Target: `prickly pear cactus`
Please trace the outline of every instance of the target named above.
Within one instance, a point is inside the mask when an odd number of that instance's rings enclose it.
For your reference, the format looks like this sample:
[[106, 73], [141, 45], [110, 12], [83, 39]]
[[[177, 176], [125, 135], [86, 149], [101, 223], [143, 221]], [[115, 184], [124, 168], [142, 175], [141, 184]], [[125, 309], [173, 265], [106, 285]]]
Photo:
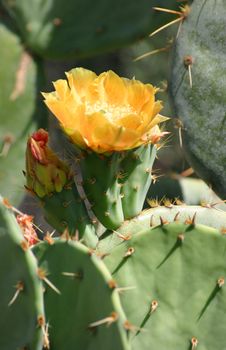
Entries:
[[37, 274], [38, 268], [33, 254], [28, 250], [28, 246], [14, 217], [4, 205], [4, 201], [0, 196], [0, 289], [0, 310], [1, 314], [0, 327], [0, 349], [10, 350], [27, 347], [32, 350], [41, 350], [43, 338], [42, 329], [39, 323], [40, 318], [44, 319], [43, 300], [42, 286]]
[[164, 201], [165, 198], [170, 199], [172, 202], [178, 199], [182, 201], [188, 205], [199, 205], [202, 201], [210, 202], [214, 202], [221, 201], [208, 186], [205, 182], [198, 178], [186, 177], [181, 176], [177, 175], [167, 175], [169, 176], [164, 176], [159, 179], [150, 186], [147, 196], [147, 199], [145, 204], [145, 208], [148, 208], [148, 201], [153, 199], [157, 199], [159, 201]]
[[45, 113], [40, 100], [36, 95], [40, 88], [40, 82], [42, 74], [40, 67], [22, 45], [19, 37], [8, 29], [5, 25], [0, 24], [0, 43], [1, 47], [0, 64], [0, 79], [4, 84], [4, 88], [1, 88], [0, 101], [1, 108], [0, 113], [1, 126], [0, 133], [0, 192], [5, 196], [15, 203], [18, 203], [24, 194], [23, 187], [23, 177], [22, 170], [24, 166], [24, 154], [26, 147], [26, 140], [30, 132], [34, 131], [38, 124], [38, 122]]
[[112, 283], [112, 278], [102, 261], [89, 250], [78, 242], [58, 240], [50, 244], [44, 243], [35, 246], [35, 253], [38, 259], [39, 267], [47, 277], [48, 285], [44, 280], [45, 292], [44, 296], [45, 300], [46, 317], [50, 324], [49, 333], [50, 349], [57, 349], [71, 350], [72, 348], [97, 350], [98, 349], [107, 349], [130, 350], [126, 334], [126, 330], [124, 326], [126, 319], [120, 303], [118, 292]]
[[97, 250], [102, 254], [106, 254], [111, 253], [111, 250], [116, 246], [129, 239], [133, 236], [152, 227], [152, 228], [160, 225], [174, 222], [188, 224], [194, 224], [194, 223], [208, 226], [219, 230], [220, 232], [225, 233], [226, 225], [226, 212], [222, 210], [218, 210], [215, 206], [204, 202], [202, 206], [187, 206], [186, 204], [174, 205], [168, 200], [164, 200], [164, 205], [160, 205], [156, 200], [152, 200], [149, 202], [153, 207], [142, 211], [139, 215], [132, 219], [124, 222], [117, 230], [112, 233], [111, 231], [105, 231], [100, 237], [97, 246]]
[[[121, 196], [121, 189], [118, 177], [120, 173], [120, 164], [122, 156], [120, 153], [111, 155], [110, 157], [102, 155], [100, 156], [92, 152], [85, 152], [80, 161], [80, 164], [83, 177], [83, 185], [85, 192], [95, 214], [102, 224], [107, 228], [114, 229], [118, 227], [123, 223], [124, 219]], [[102, 197], [100, 201], [100, 194], [102, 194]]]
[[97, 238], [95, 231], [95, 227], [89, 217], [84, 203], [79, 194], [73, 179], [73, 175], [66, 163], [59, 159], [55, 153], [48, 147], [48, 140], [49, 136], [47, 131], [41, 129], [33, 133], [28, 139], [26, 155], [26, 174], [27, 182], [25, 187], [30, 194], [36, 197], [40, 203], [43, 209], [45, 219], [60, 235], [66, 231], [71, 236], [78, 234], [81, 239], [82, 237], [89, 246], [95, 245]]
[[[26, 156], [26, 190], [39, 201], [46, 219], [61, 237], [55, 238], [53, 233], [36, 233], [31, 216], [22, 214], [5, 200], [0, 200], [0, 349], [5, 350], [73, 350], [116, 350], [176, 350], [221, 350], [225, 348], [226, 300], [225, 284], [226, 226], [225, 212], [218, 210], [217, 203], [204, 203], [200, 206], [189, 206], [164, 200], [162, 206], [155, 200], [147, 200], [151, 208], [141, 212], [153, 177], [152, 167], [165, 132], [160, 124], [168, 119], [160, 114], [162, 102], [156, 99], [158, 88], [134, 79], [121, 78], [111, 70], [99, 75], [82, 67], [66, 72], [67, 79], [54, 81], [55, 92], [44, 93], [45, 103], [58, 120], [65, 143], [61, 154], [55, 154], [49, 147], [48, 132], [43, 129], [33, 133], [34, 116], [44, 116], [36, 97], [36, 89], [40, 90], [40, 58], [84, 57], [89, 56], [134, 42], [152, 31], [164, 16], [175, 14], [180, 16], [174, 22], [182, 21], [175, 49], [171, 89], [177, 117], [181, 117], [184, 143], [194, 168], [222, 197], [226, 197], [225, 166], [225, 109], [226, 101], [224, 72], [225, 68], [225, 28], [226, 6], [223, 0], [194, 0], [186, 15], [165, 8], [160, 16], [158, 12], [165, 0], [109, 1], [68, 0], [65, 6], [60, 0], [3, 0], [0, 7], [4, 4], [10, 18], [15, 20], [22, 39], [3, 24], [0, 25], [0, 41], [2, 48], [0, 76], [5, 83], [5, 88], [0, 97], [1, 107], [0, 118], [5, 121], [0, 137], [0, 178], [10, 183], [19, 179], [17, 165], [22, 170], [20, 152], [24, 151], [25, 139], [29, 133]], [[167, 6], [175, 5], [176, 0], [169, 0]], [[17, 222], [10, 210], [18, 213]], [[11, 168], [15, 175], [11, 178]]]
[[130, 1], [118, 0], [116, 3], [103, 0], [94, 3], [82, 0], [68, 1], [66, 6], [59, 0], [55, 0], [50, 2], [46, 2], [43, 7], [43, 0], [23, 0], [15, 1], [5, 0], [3, 2], [11, 15], [15, 18], [25, 42], [34, 52], [46, 57], [58, 57], [73, 56], [80, 57], [90, 55], [124, 46], [134, 42], [149, 34], [151, 30], [153, 17], [152, 8], [153, 2], [149, 2], [145, 0], [141, 0], [139, 4], [135, 1]]
[[218, 231], [205, 226], [172, 223], [167, 225], [161, 225], [155, 228], [146, 230], [135, 235], [129, 240], [120, 243], [104, 260], [117, 284], [125, 286], [129, 288], [122, 297], [122, 304], [129, 321], [128, 327], [132, 333], [130, 338], [132, 349], [157, 349], [162, 350], [179, 348], [184, 350], [197, 348], [203, 350], [213, 348], [219, 350], [224, 348], [225, 338], [226, 293], [224, 284], [226, 271], [225, 262], [225, 237]]
[[[147, 192], [152, 180], [151, 173], [152, 166], [156, 155], [156, 147], [153, 145], [145, 145], [134, 150], [122, 153], [115, 153], [109, 156], [99, 155], [92, 153], [84, 152], [79, 161], [81, 167], [83, 178], [83, 186], [95, 214], [100, 221], [106, 228], [115, 229], [122, 225], [124, 220], [136, 216], [142, 209], [146, 196]], [[102, 201], [99, 200], [100, 193], [102, 193]], [[104, 178], [101, 174], [105, 174]]]
[[194, 0], [191, 6], [191, 12], [187, 18], [183, 23], [176, 43], [174, 52], [170, 90], [176, 115], [182, 121], [183, 141], [190, 162], [196, 171], [217, 193], [221, 198], [226, 199], [226, 180], [224, 175], [226, 168], [226, 150], [225, 146], [226, 132], [226, 118], [225, 114], [226, 96], [226, 82], [225, 77], [226, 63], [225, 59], [226, 51], [225, 21], [226, 13], [226, 4], [224, 0], [215, 1], [209, 0]]
[[129, 152], [125, 158], [122, 163], [122, 172], [124, 176], [122, 180], [122, 205], [125, 219], [129, 219], [139, 214], [142, 210], [148, 190], [151, 184], [152, 180], [152, 168], [157, 152], [157, 148], [150, 144], [142, 146], [135, 150]]
[[162, 107], [161, 101], [155, 99], [158, 89], [150, 84], [144, 84], [134, 79], [130, 80], [119, 76], [112, 71], [103, 72], [99, 76], [89, 70], [81, 68], [76, 68], [66, 73], [67, 80], [62, 79], [54, 82], [55, 91], [50, 93], [43, 93], [46, 104], [59, 121], [62, 130], [71, 142], [72, 146], [67, 156], [73, 170], [76, 171], [75, 166], [80, 167], [83, 187], [86, 195], [98, 220], [107, 228], [116, 229], [122, 224], [124, 219], [130, 218], [138, 214], [141, 210], [152, 179], [151, 172], [159, 140], [166, 134], [160, 130], [160, 124], [168, 119], [160, 114]]

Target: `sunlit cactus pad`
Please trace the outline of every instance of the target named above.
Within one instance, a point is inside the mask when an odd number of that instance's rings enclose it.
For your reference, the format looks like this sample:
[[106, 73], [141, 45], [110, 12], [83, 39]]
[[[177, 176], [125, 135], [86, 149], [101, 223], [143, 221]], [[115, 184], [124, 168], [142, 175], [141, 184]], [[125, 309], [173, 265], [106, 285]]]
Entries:
[[179, 349], [183, 350], [194, 349], [202, 350], [213, 349], [222, 350], [225, 344], [226, 306], [226, 292], [224, 282], [226, 271], [226, 244], [225, 237], [216, 230], [200, 225], [188, 225], [176, 223], [162, 225], [137, 234], [114, 249], [110, 255], [106, 257], [104, 261], [118, 284], [127, 287], [131, 287], [131, 290], [125, 291], [121, 298], [123, 307], [130, 322], [134, 327], [131, 337], [132, 349], [145, 349], [172, 350]]
[[98, 251], [105, 254], [111, 252], [112, 249], [119, 244], [121, 244], [123, 239], [127, 240], [133, 236], [152, 227], [152, 228], [161, 224], [165, 224], [174, 222], [188, 224], [192, 224], [192, 223], [204, 225], [217, 229], [222, 233], [226, 231], [226, 212], [222, 210], [218, 210], [215, 206], [208, 203], [203, 203], [203, 206], [189, 206], [184, 204], [180, 205], [174, 205], [168, 200], [164, 201], [165, 205], [161, 205], [155, 200], [151, 200], [148, 202], [154, 206], [154, 207], [144, 210], [137, 216], [130, 220], [125, 221], [121, 227], [114, 231], [106, 231], [100, 238], [97, 247]]
[[35, 252], [39, 262], [39, 266], [41, 270], [46, 272], [47, 283], [44, 282], [45, 291], [44, 296], [45, 302], [46, 320], [49, 325], [49, 333], [50, 349], [57, 350], [70, 350], [74, 348], [81, 350], [91, 349], [94, 350], [108, 349], [127, 350], [129, 349], [126, 336], [126, 331], [124, 328], [125, 317], [121, 307], [117, 290], [111, 284], [112, 278], [105, 266], [103, 262], [84, 246], [77, 242], [70, 241], [58, 240], [49, 245], [48, 243], [42, 243], [35, 247]]

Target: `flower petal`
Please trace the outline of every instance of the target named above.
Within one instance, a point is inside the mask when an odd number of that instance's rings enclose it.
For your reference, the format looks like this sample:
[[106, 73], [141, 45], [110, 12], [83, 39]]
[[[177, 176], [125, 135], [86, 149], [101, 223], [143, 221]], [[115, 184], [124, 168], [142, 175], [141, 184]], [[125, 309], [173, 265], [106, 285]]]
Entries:
[[77, 145], [83, 148], [87, 147], [96, 152], [100, 153], [126, 150], [137, 147], [146, 142], [152, 142], [149, 137], [151, 129], [163, 121], [167, 119], [159, 114], [162, 107], [161, 101], [155, 101], [155, 95], [158, 89], [149, 84], [143, 84], [136, 80], [130, 80], [125, 78], [121, 78], [115, 73], [111, 71], [105, 72], [98, 76], [94, 73], [86, 69], [80, 68], [76, 68], [67, 73], [68, 82], [65, 80], [59, 80], [54, 83], [55, 92], [43, 94], [45, 98], [45, 102], [51, 111], [58, 119], [65, 132], [72, 140]]
[[81, 97], [85, 96], [88, 90], [90, 85], [94, 80], [97, 76], [95, 73], [87, 69], [81, 68], [75, 68], [68, 72], [66, 72], [66, 75], [68, 79], [70, 88], [72, 89], [74, 88], [79, 95]]
[[119, 105], [125, 103], [126, 99], [126, 87], [123, 79], [118, 76], [117, 74], [110, 70], [110, 71], [101, 74], [98, 79], [98, 84], [99, 88], [98, 90], [100, 99], [112, 105]]
[[154, 103], [152, 108], [152, 112], [151, 113], [151, 109], [149, 113], [146, 109], [146, 114], [150, 116], [149, 118], [149, 122], [148, 122], [145, 127], [147, 132], [149, 130], [159, 123], [163, 122], [164, 120], [160, 117], [159, 112], [162, 108], [162, 104], [161, 101], [158, 101]]
[[117, 125], [122, 126], [122, 127], [130, 129], [135, 131], [141, 124], [141, 121], [139, 117], [135, 114], [129, 114], [117, 120]]
[[56, 94], [58, 99], [65, 100], [70, 93], [71, 93], [67, 82], [66, 80], [61, 79], [54, 82], [53, 81], [54, 88], [55, 86]]
[[136, 80], [130, 80], [128, 84], [128, 95], [127, 99], [129, 104], [133, 107], [135, 111], [139, 112], [143, 106], [145, 104], [150, 101], [150, 100], [154, 102], [154, 89], [150, 84], [146, 84], [149, 86], [147, 86]]
[[99, 112], [87, 116], [85, 116], [83, 121], [81, 124], [81, 132], [85, 139], [88, 146], [93, 149], [97, 152], [99, 153], [110, 150], [105, 148], [103, 144], [107, 145], [107, 143], [113, 144], [116, 131], [116, 126], [112, 125], [104, 116], [103, 114]]

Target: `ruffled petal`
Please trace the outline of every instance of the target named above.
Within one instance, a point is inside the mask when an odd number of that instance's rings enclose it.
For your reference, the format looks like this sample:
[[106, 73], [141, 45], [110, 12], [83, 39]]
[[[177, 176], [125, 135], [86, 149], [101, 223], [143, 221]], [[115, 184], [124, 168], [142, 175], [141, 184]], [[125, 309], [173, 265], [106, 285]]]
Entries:
[[83, 121], [81, 124], [81, 132], [87, 144], [87, 146], [99, 153], [106, 151], [106, 147], [103, 146], [109, 143], [113, 144], [116, 131], [117, 128], [113, 125], [106, 119], [102, 113], [97, 112], [87, 116], [88, 115], [85, 116]]
[[120, 105], [125, 103], [126, 99], [126, 87], [123, 79], [118, 76], [117, 74], [110, 70], [110, 71], [101, 74], [99, 77], [98, 81], [99, 87], [98, 92], [99, 90], [99, 96], [101, 100], [112, 105]]
[[55, 92], [42, 94], [45, 98], [45, 103], [60, 122], [62, 128], [75, 144], [82, 148], [87, 147], [98, 153], [127, 150], [138, 146], [149, 141], [150, 130], [157, 125], [168, 119], [159, 114], [162, 107], [161, 101], [155, 101], [155, 95], [158, 89], [149, 84], [143, 84], [136, 80], [130, 80], [125, 78], [121, 78], [112, 71], [104, 72], [98, 76], [94, 73], [88, 70], [81, 68], [76, 68], [67, 73], [68, 82], [65, 80], [59, 80], [54, 83]]
[[149, 112], [146, 105], [145, 112], [143, 109], [142, 112], [143, 118], [146, 122], [145, 121], [144, 127], [139, 129], [141, 132], [142, 133], [149, 130], [153, 127], [159, 123], [164, 121], [164, 120], [160, 118], [159, 112], [162, 108], [162, 102], [160, 101], [158, 101], [154, 103], [152, 107], [150, 105], [149, 110]]
[[127, 98], [128, 104], [132, 106], [133, 107], [135, 111], [139, 113], [142, 108], [145, 104], [151, 100], [154, 102], [154, 89], [153, 87], [153, 92], [151, 91], [150, 93], [151, 87], [150, 83], [149, 85], [148, 83], [148, 87], [140, 82], [136, 80], [132, 80], [127, 84], [128, 88], [128, 93]]
[[61, 79], [54, 82], [53, 81], [54, 88], [55, 86], [56, 94], [57, 98], [61, 100], [65, 100], [70, 93], [71, 93], [67, 82], [66, 80]]
[[140, 135], [135, 132], [135, 131], [123, 128], [120, 135], [115, 143], [115, 147], [114, 145], [115, 150], [119, 151], [122, 150], [128, 150], [133, 148], [136, 147], [137, 144], [140, 138]]
[[129, 114], [121, 118], [116, 121], [117, 125], [133, 130], [134, 130], [138, 129], [142, 122], [142, 120], [135, 114]]
[[75, 89], [77, 93], [78, 93], [80, 97], [86, 96], [87, 91], [89, 88], [90, 84], [94, 81], [97, 76], [95, 73], [87, 69], [81, 68], [75, 68], [68, 72], [66, 72], [66, 75], [68, 79], [69, 85], [71, 89]]

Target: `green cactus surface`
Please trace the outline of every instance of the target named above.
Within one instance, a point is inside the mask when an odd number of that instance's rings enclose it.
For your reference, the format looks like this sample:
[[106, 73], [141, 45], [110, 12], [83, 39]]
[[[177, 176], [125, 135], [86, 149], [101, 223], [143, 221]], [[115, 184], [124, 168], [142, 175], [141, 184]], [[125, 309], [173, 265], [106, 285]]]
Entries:
[[124, 220], [138, 215], [142, 210], [146, 195], [152, 179], [151, 173], [156, 154], [156, 147], [153, 145], [146, 145], [124, 152], [116, 152], [111, 155], [99, 155], [93, 152], [84, 152], [76, 158], [81, 168], [83, 182], [82, 184], [86, 195], [94, 213], [100, 222], [108, 229], [116, 229], [122, 224]]
[[[39, 64], [36, 63], [27, 51], [25, 51], [19, 37], [2, 24], [0, 24], [0, 44], [1, 48], [0, 63], [0, 79], [2, 83], [0, 98], [0, 103], [1, 107], [0, 112], [1, 127], [0, 132], [0, 190], [3, 195], [8, 197], [14, 204], [18, 204], [24, 194], [22, 169], [24, 168], [24, 154], [26, 146], [26, 140], [28, 136], [34, 129], [44, 114], [41, 102], [37, 99], [36, 92], [42, 75]], [[37, 116], [36, 121], [33, 115]]]
[[130, 323], [130, 327], [133, 331], [130, 338], [132, 349], [143, 349], [174, 350], [178, 348], [183, 350], [194, 349], [204, 350], [211, 349], [222, 350], [225, 345], [226, 292], [224, 284], [226, 272], [225, 258], [226, 238], [215, 229], [200, 225], [187, 225], [179, 223], [172, 223], [167, 225], [161, 225], [136, 234], [129, 240], [122, 243], [111, 252], [104, 260], [117, 284], [131, 287], [131, 290], [125, 291], [121, 298], [123, 307]]
[[84, 191], [92, 207], [92, 210], [102, 224], [107, 228], [114, 229], [120, 226], [124, 220], [121, 198], [120, 194], [121, 188], [118, 177], [120, 176], [120, 162], [122, 157], [121, 153], [115, 153], [109, 156], [99, 155], [93, 152], [84, 152], [79, 159], [80, 168], [81, 167]]
[[203, 206], [174, 205], [168, 200], [166, 200], [164, 205], [159, 206], [157, 201], [152, 201], [152, 203], [155, 207], [144, 210], [136, 217], [123, 223], [120, 228], [114, 231], [107, 231], [101, 236], [97, 245], [98, 251], [106, 254], [110, 252], [115, 246], [119, 245], [124, 241], [128, 240], [133, 236], [140, 232], [147, 230], [148, 228], [157, 226], [163, 223], [170, 223], [175, 222], [189, 224], [199, 224], [208, 226], [219, 230], [223, 233], [226, 228], [226, 212], [216, 208], [207, 203], [203, 203]]
[[125, 219], [131, 218], [139, 214], [142, 210], [146, 196], [152, 180], [152, 168], [156, 155], [156, 146], [149, 144], [137, 148], [136, 150], [127, 151], [126, 155], [121, 164], [123, 177], [121, 181], [122, 185], [122, 201], [123, 211]]
[[[122, 0], [112, 1], [99, 0], [97, 4], [87, 0], [67, 0], [67, 6], [60, 0], [47, 1], [44, 4], [42, 0], [4, 0], [3, 2], [11, 16], [15, 19], [27, 46], [40, 55], [52, 58], [70, 56], [83, 57], [125, 46], [141, 39], [149, 34], [157, 17], [151, 7], [161, 4], [162, 0], [151, 1], [141, 0], [139, 4], [135, 1]], [[169, 1], [175, 5], [175, 0]]]
[[117, 290], [112, 283], [112, 278], [103, 262], [88, 249], [79, 243], [74, 241], [70, 241], [56, 240], [53, 244], [43, 243], [35, 246], [34, 250], [38, 260], [40, 269], [46, 273], [49, 283], [44, 283], [45, 291], [44, 295], [45, 301], [46, 318], [49, 325], [49, 332], [50, 350], [70, 350], [74, 348], [81, 350], [94, 349], [92, 350], [110, 349], [125, 350], [129, 349], [124, 324], [126, 320], [121, 306]]
[[42, 207], [44, 216], [47, 222], [60, 234], [66, 231], [71, 236], [78, 234], [79, 237], [84, 239], [89, 246], [95, 245], [97, 238], [95, 232], [95, 228], [90, 219], [83, 200], [80, 197], [79, 193], [73, 180], [73, 175], [70, 169], [65, 162], [58, 158], [57, 156], [48, 145], [48, 132], [40, 128], [38, 131], [33, 133], [28, 140], [26, 154], [26, 189], [38, 200]]
[[226, 52], [225, 18], [226, 16], [226, 4], [224, 0], [213, 1], [211, 0], [194, 0], [191, 6], [191, 12], [182, 25], [176, 44], [172, 62], [173, 62], [170, 91], [177, 118], [178, 116], [181, 120], [183, 125], [183, 141], [190, 163], [200, 177], [206, 181], [221, 198], [226, 199], [226, 180], [225, 176], [226, 164], [226, 150], [225, 146], [226, 132], [226, 116], [225, 112], [226, 98], [226, 82], [225, 78], [226, 62], [225, 58]]
[[0, 270], [0, 312], [1, 316], [0, 321], [0, 349], [9, 350], [21, 349], [25, 347], [31, 350], [41, 350], [43, 337], [42, 330], [38, 323], [40, 316], [44, 319], [42, 286], [37, 274], [37, 266], [36, 261], [32, 253], [27, 249], [26, 244], [19, 227], [13, 214], [9, 210], [4, 207], [2, 198], [0, 198]]
[[95, 225], [92, 224], [90, 218], [89, 218], [84, 204], [82, 200], [79, 196], [78, 192], [74, 183], [69, 186], [65, 186], [61, 192], [52, 193], [52, 195], [43, 197], [40, 201], [43, 209], [43, 213], [46, 220], [58, 233], [62, 234], [66, 231], [68, 231], [69, 235], [74, 236], [78, 234], [79, 238], [84, 240], [84, 243], [90, 247], [94, 247], [97, 242], [97, 236], [95, 230]]

